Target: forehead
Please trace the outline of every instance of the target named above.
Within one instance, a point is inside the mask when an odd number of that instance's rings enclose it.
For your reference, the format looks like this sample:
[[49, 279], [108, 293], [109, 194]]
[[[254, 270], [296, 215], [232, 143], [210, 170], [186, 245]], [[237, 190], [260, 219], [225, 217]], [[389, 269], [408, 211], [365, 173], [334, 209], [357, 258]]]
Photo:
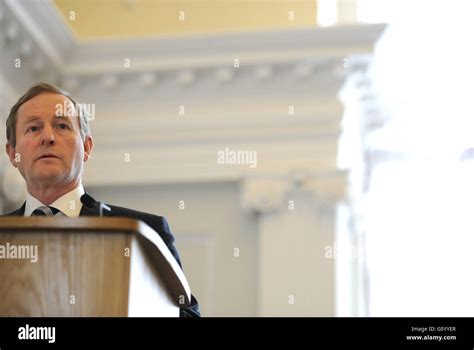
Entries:
[[60, 94], [52, 93], [42, 93], [23, 103], [18, 110], [18, 119], [22, 118], [26, 118], [32, 116], [38, 116], [43, 117], [55, 115], [56, 111], [61, 110], [63, 115], [66, 115], [71, 112], [75, 112], [74, 107], [71, 101], [67, 97]]

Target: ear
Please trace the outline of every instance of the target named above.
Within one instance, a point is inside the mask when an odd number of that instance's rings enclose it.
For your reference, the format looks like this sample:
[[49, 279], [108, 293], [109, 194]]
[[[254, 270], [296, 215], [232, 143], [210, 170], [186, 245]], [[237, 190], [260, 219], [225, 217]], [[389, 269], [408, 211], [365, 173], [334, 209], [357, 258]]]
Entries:
[[12, 165], [16, 168], [17, 168], [16, 153], [15, 149], [8, 141], [6, 144], [6, 152], [9, 158]]
[[92, 136], [87, 136], [85, 141], [84, 142], [84, 154], [83, 161], [86, 162], [90, 157], [92, 152], [93, 146], [93, 140]]

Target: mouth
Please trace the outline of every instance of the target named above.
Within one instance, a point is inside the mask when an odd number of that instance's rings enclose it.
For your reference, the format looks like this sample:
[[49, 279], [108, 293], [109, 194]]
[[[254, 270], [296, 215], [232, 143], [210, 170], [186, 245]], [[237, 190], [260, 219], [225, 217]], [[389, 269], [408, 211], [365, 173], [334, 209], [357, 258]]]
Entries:
[[58, 157], [53, 154], [46, 153], [48, 154], [44, 154], [37, 158], [37, 160], [46, 159], [57, 159]]

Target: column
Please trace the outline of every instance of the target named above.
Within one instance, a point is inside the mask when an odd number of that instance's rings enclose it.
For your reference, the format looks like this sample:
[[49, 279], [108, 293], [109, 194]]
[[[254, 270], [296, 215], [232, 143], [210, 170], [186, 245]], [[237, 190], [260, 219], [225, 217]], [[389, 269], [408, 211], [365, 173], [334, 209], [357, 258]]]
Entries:
[[344, 196], [346, 177], [344, 172], [336, 172], [331, 174], [290, 176], [286, 179], [281, 177], [249, 178], [244, 181], [242, 192], [242, 203], [245, 209], [257, 213], [259, 230], [258, 249], [258, 273], [259, 279], [258, 302], [258, 316], [335, 316], [335, 261], [332, 256], [335, 239], [335, 219], [337, 202]]

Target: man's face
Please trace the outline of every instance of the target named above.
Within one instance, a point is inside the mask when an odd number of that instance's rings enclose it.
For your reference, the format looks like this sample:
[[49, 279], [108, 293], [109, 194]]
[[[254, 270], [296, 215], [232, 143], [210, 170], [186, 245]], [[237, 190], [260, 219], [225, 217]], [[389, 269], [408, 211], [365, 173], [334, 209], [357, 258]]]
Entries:
[[17, 167], [27, 183], [27, 187], [49, 185], [65, 186], [80, 179], [83, 164], [88, 158], [92, 149], [92, 138], [88, 137], [83, 141], [80, 134], [79, 119], [71, 101], [63, 95], [52, 93], [41, 93], [23, 104], [18, 110], [16, 126], [16, 148], [7, 143], [7, 152], [13, 165]]

